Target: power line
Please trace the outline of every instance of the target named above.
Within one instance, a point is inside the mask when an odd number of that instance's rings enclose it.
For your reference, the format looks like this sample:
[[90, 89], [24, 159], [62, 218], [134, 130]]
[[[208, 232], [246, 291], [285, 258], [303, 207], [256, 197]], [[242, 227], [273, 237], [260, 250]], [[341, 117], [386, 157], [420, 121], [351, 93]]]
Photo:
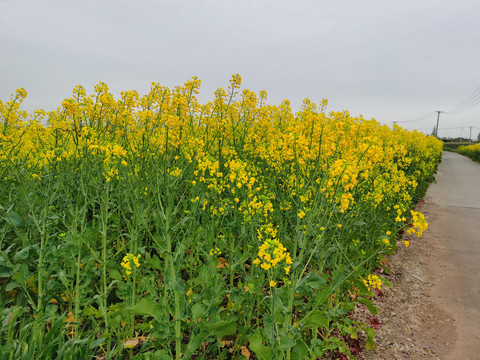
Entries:
[[429, 113], [424, 115], [417, 118], [411, 120], [401, 121], [395, 121], [392, 123], [407, 123], [420, 121], [431, 117], [434, 116], [435, 112], [431, 112]]
[[[439, 128], [439, 130], [459, 129], [468, 128], [476, 129], [480, 129], [480, 127], [470, 126], [460, 126], [458, 127], [453, 127], [443, 128]], [[415, 130], [432, 130], [429, 128], [423, 128], [421, 129], [417, 128], [412, 129]]]
[[476, 103], [480, 94], [480, 87], [474, 91], [467, 99], [455, 108], [448, 111], [453, 113], [454, 112], [456, 113], [461, 111], [472, 106], [472, 104]]
[[476, 98], [469, 102], [467, 106], [466, 104], [465, 106], [454, 111], [448, 112], [450, 114], [456, 114], [461, 113], [468, 110], [473, 107], [479, 103], [480, 103], [480, 93]]
[[479, 103], [480, 103], [480, 87], [479, 87], [465, 100], [459, 105], [456, 107], [446, 112], [446, 113], [451, 114], [455, 114], [463, 112], [469, 109]]
[[438, 126], [439, 121], [440, 113], [451, 114], [458, 114], [470, 109], [471, 108], [480, 103], [480, 87], [478, 87], [471, 95], [460, 104], [456, 107], [448, 111], [439, 111], [439, 110], [431, 112], [419, 117], [410, 120], [400, 121], [393, 121], [393, 124], [402, 123], [400, 124], [416, 122], [427, 119], [433, 117], [437, 112], [437, 124], [434, 129], [435, 133], [435, 136], [437, 136]]
[[440, 130], [456, 129], [472, 128], [473, 129], [480, 129], [479, 127], [471, 126], [462, 126], [460, 127], [454, 127], [444, 128], [440, 128]]

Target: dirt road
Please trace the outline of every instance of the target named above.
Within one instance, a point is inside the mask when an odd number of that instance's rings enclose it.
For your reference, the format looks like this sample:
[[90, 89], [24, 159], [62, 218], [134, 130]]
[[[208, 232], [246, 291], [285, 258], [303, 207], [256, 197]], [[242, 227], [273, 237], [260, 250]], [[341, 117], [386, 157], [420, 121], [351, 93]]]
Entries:
[[430, 186], [424, 200], [419, 206], [419, 210], [425, 213], [429, 226], [421, 239], [412, 238], [411, 247], [403, 248], [390, 259], [392, 271], [391, 280], [392, 286], [377, 303], [379, 310], [378, 318], [383, 325], [377, 333], [377, 346], [375, 350], [363, 354], [363, 359], [400, 359], [411, 358], [469, 360], [480, 359], [480, 165], [456, 153], [445, 152], [436, 176], [436, 182]]

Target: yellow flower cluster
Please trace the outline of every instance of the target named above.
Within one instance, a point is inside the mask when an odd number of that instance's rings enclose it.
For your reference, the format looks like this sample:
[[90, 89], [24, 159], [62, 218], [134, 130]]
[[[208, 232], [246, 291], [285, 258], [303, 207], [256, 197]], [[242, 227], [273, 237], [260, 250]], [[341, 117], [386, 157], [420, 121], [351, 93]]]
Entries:
[[366, 287], [368, 287], [369, 289], [373, 289], [372, 288], [380, 290], [382, 285], [382, 281], [381, 280], [377, 275], [369, 274], [367, 278], [363, 280]]
[[[305, 186], [312, 178], [326, 198], [343, 214], [359, 202], [385, 212], [387, 207], [398, 204], [397, 221], [403, 222], [412, 200], [411, 194], [420, 181], [433, 173], [442, 145], [438, 140], [416, 132], [408, 132], [395, 125], [393, 130], [374, 121], [351, 117], [347, 111], [325, 114], [326, 99], [318, 106], [306, 98], [299, 113], [293, 113], [288, 100], [277, 106], [265, 105], [266, 91], [258, 95], [246, 89], [239, 93], [242, 78], [235, 74], [230, 81], [229, 93], [221, 88], [215, 92], [215, 101], [201, 105], [196, 98], [201, 82], [196, 77], [173, 90], [154, 82], [148, 93], [142, 97], [135, 91], [122, 92], [119, 99], [114, 98], [105, 83], [95, 85], [95, 94], [89, 96], [82, 86], [75, 87], [72, 97], [64, 100], [59, 110], [46, 113], [41, 110], [34, 112], [32, 120], [27, 122], [28, 114], [18, 108], [26, 95], [24, 88], [16, 91], [9, 102], [0, 102], [0, 135], [5, 149], [0, 155], [0, 164], [25, 164], [35, 179], [41, 178], [45, 171], [60, 161], [83, 161], [88, 154], [95, 157], [102, 168], [101, 173], [106, 181], [123, 180], [136, 175], [144, 169], [138, 163], [157, 162], [168, 152], [175, 153], [174, 161], [186, 161], [193, 165], [195, 177], [190, 183], [205, 192], [205, 198], [215, 198], [201, 207], [213, 216], [221, 217], [236, 212], [241, 212], [246, 222], [269, 223], [276, 202], [272, 190], [258, 165], [262, 163], [277, 172], [279, 191], [292, 196], [280, 200], [279, 208], [286, 212], [299, 200], [302, 204], [296, 213], [302, 219], [309, 211], [315, 194]], [[180, 178], [184, 170], [174, 162], [164, 169], [171, 177]], [[315, 168], [321, 171], [325, 178], [319, 178]], [[259, 162], [250, 162], [248, 158], [256, 158]], [[417, 169], [414, 174], [408, 172], [413, 168]]]
[[471, 158], [476, 161], [480, 161], [480, 143], [477, 143], [477, 144], [461, 146], [457, 149], [460, 154], [465, 155]]
[[221, 253], [221, 252], [219, 248], [217, 247], [213, 248], [212, 248], [209, 253], [211, 255], [209, 256], [220, 255]]
[[417, 237], [421, 237], [424, 231], [428, 228], [428, 224], [423, 214], [412, 210], [411, 212], [412, 218], [412, 222], [411, 226], [407, 231], [408, 234], [416, 233]]
[[125, 270], [125, 274], [129, 275], [131, 274], [134, 268], [136, 268], [140, 267], [140, 265], [139, 260], [141, 256], [140, 254], [134, 255], [130, 253], [127, 253], [123, 258], [121, 265]]
[[260, 267], [265, 270], [268, 270], [273, 267], [274, 269], [279, 263], [283, 262], [285, 263], [284, 270], [287, 275], [289, 274], [292, 263], [293, 263], [288, 251], [280, 242], [278, 239], [274, 238], [275, 239], [268, 239], [260, 246], [257, 254], [257, 258], [252, 263]]

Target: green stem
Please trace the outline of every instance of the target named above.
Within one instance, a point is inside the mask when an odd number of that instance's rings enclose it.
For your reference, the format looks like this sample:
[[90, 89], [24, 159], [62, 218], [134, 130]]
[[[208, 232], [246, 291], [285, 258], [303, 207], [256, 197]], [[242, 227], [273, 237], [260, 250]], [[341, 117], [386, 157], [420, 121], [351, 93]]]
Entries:
[[180, 304], [180, 300], [178, 291], [176, 289], [176, 283], [177, 281], [173, 259], [170, 233], [170, 229], [171, 207], [168, 205], [166, 213], [165, 227], [168, 259], [168, 265], [170, 270], [173, 287], [172, 290], [174, 294], [174, 301], [175, 307], [174, 311], [175, 323], [175, 341], [176, 359], [180, 359], [182, 357], [181, 342]]
[[[109, 191], [109, 186], [107, 182], [105, 189], [105, 193], [103, 198], [103, 202], [101, 210], [101, 214], [102, 254], [101, 253], [102, 259], [101, 258], [102, 266], [102, 301], [103, 313], [105, 328], [108, 332], [108, 336], [110, 339], [110, 333], [108, 328], [109, 324], [108, 318], [107, 307], [108, 288], [107, 283], [107, 244], [108, 222]], [[108, 341], [107, 346], [108, 348], [108, 352], [110, 352], [110, 341]]]

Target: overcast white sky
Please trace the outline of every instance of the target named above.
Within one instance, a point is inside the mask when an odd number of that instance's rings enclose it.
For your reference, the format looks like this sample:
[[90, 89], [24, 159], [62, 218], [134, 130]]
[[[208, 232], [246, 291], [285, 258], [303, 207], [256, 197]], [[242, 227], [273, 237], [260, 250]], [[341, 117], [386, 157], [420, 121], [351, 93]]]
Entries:
[[[94, 84], [105, 81], [116, 96], [123, 90], [136, 90], [143, 94], [147, 92], [152, 81], [171, 86], [182, 84], [193, 76], [198, 76], [202, 81], [200, 101], [207, 102], [217, 87], [227, 87], [231, 74], [239, 73], [243, 80], [242, 86], [257, 92], [264, 89], [268, 92], [268, 103], [277, 104], [288, 98], [296, 111], [305, 97], [315, 102], [328, 97], [330, 110], [349, 110], [352, 115], [362, 115], [390, 125], [395, 121], [407, 129], [419, 129], [430, 133], [436, 121], [436, 110], [448, 111], [458, 106], [480, 87], [480, 0], [299, 0], [295, 1], [275, 0], [128, 0], [0, 0], [0, 99], [6, 101], [17, 87], [24, 87], [29, 94], [23, 108], [30, 111], [39, 108], [47, 110], [56, 109], [77, 84], [84, 85], [91, 94]], [[480, 103], [458, 114], [441, 114], [439, 136], [469, 136], [469, 126], [473, 126], [472, 135], [476, 137], [480, 130]], [[401, 123], [427, 115], [432, 115], [420, 121]], [[480, 90], [470, 104], [480, 100]]]

